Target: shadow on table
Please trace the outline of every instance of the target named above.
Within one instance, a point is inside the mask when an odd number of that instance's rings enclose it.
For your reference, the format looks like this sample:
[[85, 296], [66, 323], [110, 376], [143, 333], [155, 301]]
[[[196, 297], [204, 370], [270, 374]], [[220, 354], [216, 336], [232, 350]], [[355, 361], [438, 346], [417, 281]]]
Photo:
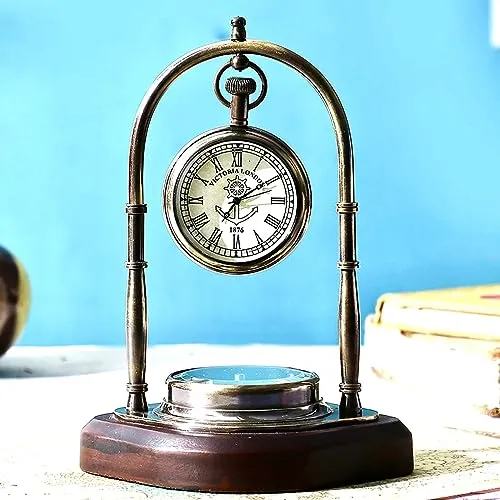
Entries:
[[55, 377], [88, 374], [123, 369], [127, 366], [123, 348], [109, 348], [71, 347], [50, 347], [24, 348], [20, 349], [12, 348], [4, 357], [0, 358], [0, 378], [22, 378]]

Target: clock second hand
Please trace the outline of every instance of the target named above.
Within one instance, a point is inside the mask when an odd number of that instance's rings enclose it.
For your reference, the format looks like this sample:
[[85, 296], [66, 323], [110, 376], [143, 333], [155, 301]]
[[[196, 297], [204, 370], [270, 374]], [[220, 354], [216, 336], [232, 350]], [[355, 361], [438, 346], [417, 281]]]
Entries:
[[243, 196], [241, 199], [240, 197], [240, 201], [252, 198], [258, 196], [262, 195], [263, 194], [268, 193], [272, 191], [272, 189], [269, 189], [258, 193], [256, 193], [250, 196]]

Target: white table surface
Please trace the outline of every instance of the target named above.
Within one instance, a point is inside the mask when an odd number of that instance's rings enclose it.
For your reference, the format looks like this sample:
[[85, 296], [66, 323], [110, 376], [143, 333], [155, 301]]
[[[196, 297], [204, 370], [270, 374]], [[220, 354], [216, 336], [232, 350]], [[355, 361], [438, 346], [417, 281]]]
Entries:
[[[112, 411], [126, 402], [125, 352], [123, 348], [61, 347], [53, 348], [13, 347], [0, 362], [0, 498], [56, 498], [76, 500], [91, 499], [210, 499], [219, 495], [165, 490], [88, 475], [79, 469], [79, 434], [82, 427], [95, 415]], [[442, 496], [500, 487], [500, 420], [457, 413], [451, 419], [449, 411], [437, 418], [425, 404], [408, 394], [402, 394], [391, 385], [377, 380], [362, 368], [361, 374], [363, 406], [400, 418], [413, 432], [415, 452], [415, 472], [410, 477], [385, 482], [317, 492], [270, 495], [225, 495], [220, 498], [285, 499], [366, 499], [371, 498], [430, 499]], [[321, 377], [321, 391], [327, 401], [338, 402], [339, 365], [338, 348], [330, 346], [269, 346], [255, 345], [236, 347], [226, 346], [175, 345], [154, 347], [149, 350], [147, 380], [149, 384], [148, 402], [159, 402], [163, 397], [164, 380], [170, 372], [178, 369], [209, 364], [283, 364], [316, 371]]]

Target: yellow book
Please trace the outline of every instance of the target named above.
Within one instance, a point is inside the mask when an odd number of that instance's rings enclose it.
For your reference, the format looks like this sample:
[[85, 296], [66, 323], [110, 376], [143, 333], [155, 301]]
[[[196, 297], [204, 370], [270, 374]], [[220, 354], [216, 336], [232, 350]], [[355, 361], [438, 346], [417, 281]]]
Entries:
[[390, 293], [382, 295], [377, 302], [375, 314], [373, 319], [373, 323], [396, 328], [402, 331], [456, 337], [500, 341], [500, 284], [416, 292], [396, 293]]
[[411, 392], [420, 405], [433, 409], [437, 414], [456, 413], [464, 413], [468, 410], [492, 417], [500, 417], [500, 343], [492, 340], [464, 338], [406, 332], [376, 322], [374, 314], [366, 317], [363, 355], [366, 363], [378, 378], [386, 380]]

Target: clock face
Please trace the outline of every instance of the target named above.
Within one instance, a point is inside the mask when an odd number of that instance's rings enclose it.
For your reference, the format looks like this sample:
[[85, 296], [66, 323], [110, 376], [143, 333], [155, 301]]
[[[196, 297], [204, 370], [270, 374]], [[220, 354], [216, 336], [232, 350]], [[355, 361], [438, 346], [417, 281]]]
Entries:
[[213, 146], [205, 151], [189, 166], [179, 186], [179, 204], [181, 221], [193, 244], [203, 247], [205, 252], [214, 254], [214, 257], [228, 262], [248, 260], [270, 252], [289, 234], [296, 211], [296, 189], [289, 173], [275, 155], [259, 146], [235, 141], [219, 145]]
[[[255, 140], [253, 133], [242, 134], [231, 130], [223, 129], [225, 137], [217, 140], [218, 134], [208, 140], [205, 136], [187, 146], [191, 154], [182, 162], [183, 151], [176, 161], [167, 179], [165, 187], [165, 211], [168, 225], [181, 248], [196, 261], [216, 271], [238, 274], [258, 271], [273, 264], [290, 252], [297, 242], [297, 230], [302, 235], [309, 216], [309, 206], [305, 198], [310, 200], [308, 180], [301, 164], [293, 153], [284, 149], [284, 142], [265, 133], [266, 140]], [[257, 135], [258, 139], [264, 132], [259, 131]]]

